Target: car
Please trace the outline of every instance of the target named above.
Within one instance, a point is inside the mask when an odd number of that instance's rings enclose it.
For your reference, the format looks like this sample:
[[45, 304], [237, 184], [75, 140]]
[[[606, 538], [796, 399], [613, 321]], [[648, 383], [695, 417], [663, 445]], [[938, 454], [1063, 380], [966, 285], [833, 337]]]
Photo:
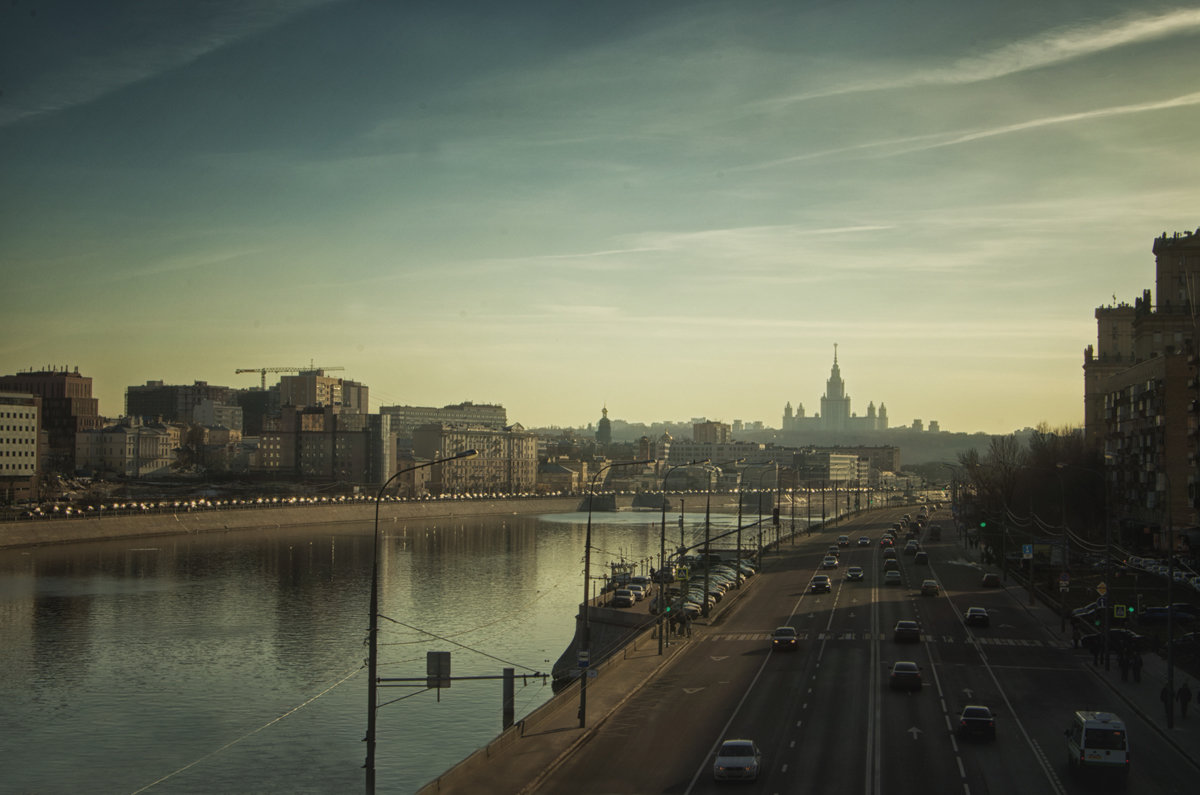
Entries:
[[919, 642], [921, 639], [921, 632], [920, 625], [915, 620], [900, 620], [896, 622], [893, 633], [893, 638], [894, 642]]
[[811, 593], [831, 592], [831, 581], [828, 575], [816, 575], [811, 580], [809, 589]]
[[866, 535], [858, 537], [857, 542], [858, 546], [862, 547], [866, 547], [871, 545], [871, 539]]
[[914, 554], [914, 563], [921, 565], [928, 565], [928, 553], [924, 551], [919, 551]]
[[895, 571], [899, 571], [900, 566], [897, 560], [893, 559], [884, 559], [882, 569], [884, 572]]
[[633, 607], [638, 600], [633, 591], [627, 588], [619, 588], [614, 591], [610, 603], [610, 607], [621, 608]]
[[826, 555], [830, 556], [839, 557], [841, 549], [836, 545], [832, 545], [827, 548]]
[[1169, 618], [1176, 624], [1192, 623], [1195, 619], [1195, 615], [1190, 604], [1174, 604], [1169, 606], [1148, 606], [1137, 616], [1138, 624], [1166, 624]]
[[932, 579], [924, 579], [921, 584], [920, 592], [922, 596], [938, 596], [940, 590], [937, 581]]
[[881, 537], [880, 544], [881, 547], [890, 547], [894, 545], [894, 540], [891, 536], [885, 535]]
[[630, 582], [626, 587], [626, 589], [632, 591], [637, 601], [642, 601], [646, 595], [646, 590], [642, 585]]
[[845, 535], [840, 535], [837, 539], [837, 546], [848, 546], [850, 542], [849, 536]]
[[964, 614], [964, 621], [967, 626], [980, 626], [987, 627], [990, 623], [990, 617], [986, 608], [980, 607], [969, 607]]
[[798, 636], [795, 628], [790, 626], [780, 626], [775, 629], [771, 636], [772, 648], [777, 650], [790, 651], [796, 650], [798, 646]]
[[738, 780], [753, 781], [757, 779], [761, 761], [761, 753], [754, 741], [747, 739], [730, 739], [723, 742], [717, 753], [713, 768], [714, 779], [719, 781], [728, 780]]
[[911, 539], [906, 542], [904, 549], [904, 554], [915, 554], [919, 549], [919, 543], [915, 539]]
[[995, 720], [995, 714], [989, 707], [981, 705], [967, 705], [962, 710], [956, 732], [960, 738], [979, 737], [994, 741], [996, 737]]
[[860, 566], [850, 566], [846, 571], [846, 579], [850, 581], [860, 581], [864, 580], [865, 574], [864, 569]]
[[838, 559], [836, 556], [828, 555], [823, 558], [821, 566], [824, 569], [838, 568]]
[[897, 551], [893, 548], [888, 548], [883, 550], [883, 558], [886, 560], [894, 560], [898, 558]]
[[1001, 579], [998, 573], [988, 572], [983, 575], [981, 582], [981, 587], [1001, 587]]
[[903, 690], [918, 691], [924, 686], [919, 666], [914, 661], [898, 661], [893, 664], [889, 677], [889, 688], [895, 690]]
[[902, 582], [901, 573], [897, 570], [890, 570], [884, 572], [884, 585], [900, 585]]

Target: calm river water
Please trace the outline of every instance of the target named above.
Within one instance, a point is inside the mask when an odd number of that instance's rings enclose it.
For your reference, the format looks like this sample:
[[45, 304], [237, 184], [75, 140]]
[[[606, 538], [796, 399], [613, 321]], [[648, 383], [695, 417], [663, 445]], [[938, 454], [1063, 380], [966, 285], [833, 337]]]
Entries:
[[[0, 791], [8, 793], [138, 793], [357, 792], [363, 788], [368, 606], [373, 526], [362, 523], [0, 551]], [[381, 570], [380, 674], [389, 677], [424, 677], [427, 650], [452, 651], [452, 675], [499, 675], [505, 666], [517, 669], [517, 720], [552, 696], [549, 680], [519, 678], [522, 673], [548, 672], [571, 639], [582, 586], [585, 513], [386, 524]], [[501, 682], [485, 680], [455, 683], [440, 694], [415, 688], [381, 688], [378, 726], [377, 787], [383, 792], [413, 792], [501, 732]], [[661, 524], [656, 513], [626, 512], [593, 515], [593, 575], [617, 560], [657, 562]], [[703, 516], [687, 515], [687, 543], [703, 536]], [[668, 552], [679, 539], [678, 515], [667, 518]], [[713, 526], [728, 526], [731, 517], [713, 515]]]

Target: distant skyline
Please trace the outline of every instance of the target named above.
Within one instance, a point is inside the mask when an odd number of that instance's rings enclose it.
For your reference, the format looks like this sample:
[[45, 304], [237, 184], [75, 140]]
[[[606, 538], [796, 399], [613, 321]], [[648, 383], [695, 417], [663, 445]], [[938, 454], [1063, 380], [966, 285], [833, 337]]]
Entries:
[[150, 380], [255, 387], [259, 376], [234, 369], [322, 364], [370, 387], [372, 404], [501, 403], [524, 426], [584, 426], [601, 416], [648, 423], [696, 417], [779, 426], [786, 402], [817, 412], [835, 346], [854, 412], [885, 402], [892, 426], [936, 420], [944, 431], [1006, 433], [1039, 424], [1083, 424], [1083, 348], [1095, 342], [1094, 309], [1154, 289], [1153, 238], [1200, 227], [1200, 4], [1064, 0], [991, 4], [925, 0], [553, 3], [195, 0], [160, 3], [15, 0], [0, 9], [0, 372], [75, 365], [93, 380], [103, 415], [122, 414], [124, 389]]

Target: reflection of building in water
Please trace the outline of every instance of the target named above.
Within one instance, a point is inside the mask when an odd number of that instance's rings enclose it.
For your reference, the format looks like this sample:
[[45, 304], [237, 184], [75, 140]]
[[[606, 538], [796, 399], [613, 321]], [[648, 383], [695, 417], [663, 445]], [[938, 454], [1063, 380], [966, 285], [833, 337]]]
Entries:
[[837, 358], [837, 344], [834, 348], [834, 358], [830, 377], [827, 381], [826, 390], [820, 401], [821, 409], [820, 413], [811, 417], [806, 416], [803, 404], [799, 403], [794, 413], [790, 402], [786, 405], [781, 427], [783, 431], [879, 431], [888, 429], [887, 408], [882, 402], [877, 410], [873, 401], [869, 403], [866, 416], [860, 417], [852, 413], [850, 396], [846, 393]]

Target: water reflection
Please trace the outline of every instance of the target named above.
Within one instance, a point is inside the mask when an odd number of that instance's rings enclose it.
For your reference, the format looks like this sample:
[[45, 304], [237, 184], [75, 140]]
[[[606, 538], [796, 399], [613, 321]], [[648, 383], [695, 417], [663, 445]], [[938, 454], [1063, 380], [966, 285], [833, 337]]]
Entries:
[[[0, 755], [0, 781], [15, 792], [60, 791], [153, 792], [356, 792], [362, 785], [367, 610], [374, 526], [369, 523], [145, 539], [0, 552], [0, 697], [5, 705], [7, 753]], [[423, 523], [384, 522], [381, 559], [381, 675], [423, 677], [427, 650], [451, 651], [454, 675], [546, 672], [571, 639], [581, 587], [585, 514], [570, 514], [545, 519], [517, 516]], [[382, 789], [411, 792], [486, 742], [502, 728], [500, 682], [456, 682], [437, 702], [431, 693], [387, 689], [385, 697], [413, 696], [380, 710], [377, 775]], [[657, 513], [593, 516], [594, 566], [617, 558], [656, 562], [661, 535]], [[552, 696], [548, 682], [517, 679], [517, 719]], [[691, 515], [684, 533], [696, 536]]]

